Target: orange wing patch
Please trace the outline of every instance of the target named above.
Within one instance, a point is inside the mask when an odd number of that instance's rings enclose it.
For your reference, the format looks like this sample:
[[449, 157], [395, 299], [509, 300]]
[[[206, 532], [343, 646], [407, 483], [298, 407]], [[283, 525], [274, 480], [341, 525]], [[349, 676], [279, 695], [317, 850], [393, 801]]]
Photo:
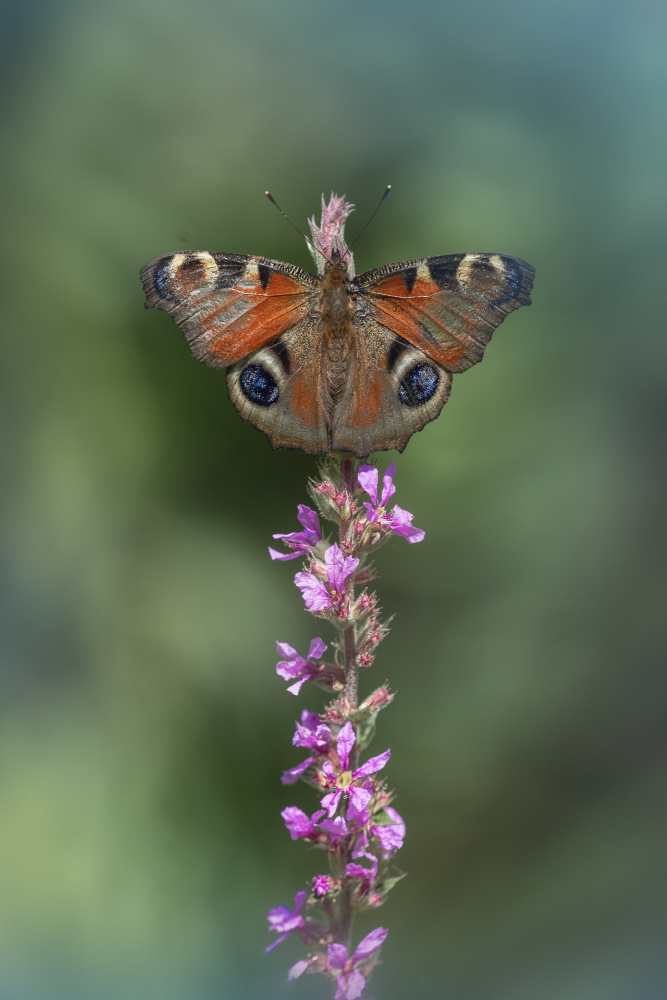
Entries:
[[464, 371], [481, 359], [494, 330], [510, 312], [522, 305], [530, 304], [529, 294], [534, 276], [534, 270], [522, 260], [505, 254], [456, 254], [388, 265], [370, 271], [356, 279], [359, 291], [369, 304], [373, 318], [388, 329], [402, 337], [451, 372]]
[[372, 290], [374, 294], [403, 298], [429, 296], [435, 294], [440, 290], [438, 285], [432, 278], [426, 265], [415, 263], [414, 265], [404, 268], [398, 272], [382, 279], [374, 285]]
[[320, 282], [311, 274], [293, 265], [245, 255], [201, 252], [168, 254], [150, 261], [141, 271], [146, 297], [146, 307], [161, 309], [169, 313], [184, 333], [194, 357], [215, 368], [225, 367], [278, 338], [308, 315]]
[[216, 305], [201, 313], [197, 321], [197, 327], [201, 327], [207, 332], [189, 337], [185, 324], [179, 324], [188, 337], [193, 355], [213, 367], [225, 367], [255, 350], [276, 340], [285, 332], [303, 320], [309, 313], [309, 303], [302, 293], [296, 302], [292, 301], [286, 303], [281, 297], [267, 296], [251, 302], [247, 293], [240, 293], [223, 305]]
[[491, 327], [486, 341], [479, 341], [479, 324], [467, 322], [465, 316], [456, 316], [456, 332], [450, 328], [451, 319], [437, 303], [429, 303], [428, 299], [419, 301], [411, 296], [406, 298], [388, 298], [381, 301], [374, 301], [374, 315], [377, 321], [399, 335], [450, 371], [463, 370], [473, 364], [473, 360], [465, 364], [467, 358], [479, 352], [479, 361], [485, 344], [491, 336]]

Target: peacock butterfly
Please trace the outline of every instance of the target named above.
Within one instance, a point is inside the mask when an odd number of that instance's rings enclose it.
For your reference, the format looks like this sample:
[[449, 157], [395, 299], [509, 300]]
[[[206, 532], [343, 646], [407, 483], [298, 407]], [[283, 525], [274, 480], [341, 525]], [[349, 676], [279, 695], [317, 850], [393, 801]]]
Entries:
[[140, 271], [148, 307], [168, 311], [185, 335], [193, 356], [213, 368], [226, 368], [229, 396], [243, 418], [265, 433], [273, 447], [298, 448], [310, 454], [347, 452], [363, 458], [378, 450], [403, 450], [412, 434], [437, 417], [448, 398], [453, 375], [480, 361], [493, 332], [510, 312], [529, 302], [535, 270], [520, 258], [500, 253], [461, 253], [386, 264], [354, 277], [353, 257], [343, 238], [344, 223], [354, 207], [333, 193], [327, 206], [322, 198], [322, 226], [309, 219], [313, 242], [307, 240], [318, 264], [318, 276], [291, 264], [251, 255], [186, 251], [170, 253], [150, 260]]

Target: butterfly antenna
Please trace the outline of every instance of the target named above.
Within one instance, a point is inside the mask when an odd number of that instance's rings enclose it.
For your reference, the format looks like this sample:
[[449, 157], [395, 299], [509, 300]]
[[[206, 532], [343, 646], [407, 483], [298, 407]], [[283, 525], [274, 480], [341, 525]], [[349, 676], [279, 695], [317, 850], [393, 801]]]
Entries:
[[389, 183], [383, 193], [375, 209], [368, 220], [351, 243], [349, 248], [351, 249], [368, 227], [373, 220], [383, 202], [390, 192], [391, 190], [391, 186]]
[[304, 234], [292, 221], [281, 208], [271, 193], [267, 190], [265, 194], [269, 200], [279, 211], [292, 227], [306, 242], [315, 252], [319, 252], [324, 259], [326, 259], [324, 254], [312, 243], [311, 239]]

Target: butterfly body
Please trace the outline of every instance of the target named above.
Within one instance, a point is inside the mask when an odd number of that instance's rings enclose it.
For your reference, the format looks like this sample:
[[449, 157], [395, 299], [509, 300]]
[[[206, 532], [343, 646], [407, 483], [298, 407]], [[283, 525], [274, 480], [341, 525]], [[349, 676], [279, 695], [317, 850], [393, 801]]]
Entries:
[[356, 307], [344, 266], [339, 258], [327, 265], [322, 277], [317, 304], [311, 314], [315, 322], [315, 336], [319, 341], [315, 347], [313, 361], [318, 371], [322, 372], [327, 385], [327, 410], [330, 421], [335, 402], [343, 390], [347, 372], [354, 354], [355, 336], [354, 322]]
[[341, 239], [320, 253], [323, 258], [318, 277], [293, 265], [260, 257], [224, 253], [190, 252], [167, 254], [152, 260], [141, 269], [147, 305], [169, 312], [185, 334], [193, 356], [214, 368], [227, 367], [228, 395], [243, 417], [265, 433], [273, 447], [299, 448], [309, 453], [348, 452], [364, 458], [376, 450], [403, 449], [412, 434], [438, 415], [449, 395], [452, 376], [480, 360], [493, 331], [509, 312], [528, 302], [534, 270], [521, 259], [502, 254], [458, 254], [383, 265], [356, 277], [351, 273], [351, 256]]

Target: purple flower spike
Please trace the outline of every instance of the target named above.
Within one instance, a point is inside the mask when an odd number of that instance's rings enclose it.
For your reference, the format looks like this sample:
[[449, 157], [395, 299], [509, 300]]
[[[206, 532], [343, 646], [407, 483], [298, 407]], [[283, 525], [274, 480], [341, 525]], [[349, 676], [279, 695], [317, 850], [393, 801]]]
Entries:
[[[331, 650], [319, 635], [312, 639], [306, 656], [286, 642], [278, 642], [277, 674], [286, 682], [287, 692], [296, 696], [307, 683], [333, 693], [332, 701], [319, 711], [299, 708], [292, 743], [307, 757], [281, 775], [283, 786], [303, 781], [318, 795], [311, 814], [292, 804], [280, 813], [291, 839], [319, 849], [331, 868], [328, 875], [317, 868], [294, 898], [294, 907], [279, 906], [269, 911], [270, 952], [292, 934], [308, 952], [287, 971], [290, 981], [306, 974], [321, 974], [334, 983], [335, 1000], [361, 999], [388, 933], [382, 926], [370, 932], [353, 949], [348, 932], [353, 912], [379, 908], [398, 879], [391, 872], [391, 859], [403, 844], [406, 824], [390, 804], [394, 798], [380, 772], [391, 758], [391, 750], [368, 758], [367, 745], [373, 733], [376, 715], [393, 697], [386, 682], [360, 702], [357, 693], [357, 672], [371, 667], [378, 644], [388, 632], [388, 622], [383, 621], [377, 595], [369, 589], [376, 572], [366, 558], [395, 533], [410, 543], [422, 541], [426, 533], [413, 525], [413, 514], [395, 504], [395, 463], [383, 470], [333, 451], [318, 480], [309, 480], [308, 489], [316, 508], [299, 504], [297, 531], [272, 535], [283, 545], [283, 551], [268, 549], [273, 561], [301, 560], [292, 573], [307, 610], [338, 631]], [[344, 224], [354, 206], [333, 194], [327, 204], [322, 200], [322, 225], [309, 220], [313, 240], [308, 240], [321, 275], [330, 270], [339, 279], [354, 275], [352, 255], [344, 240]], [[338, 541], [323, 536], [321, 517], [336, 524]]]
[[308, 894], [306, 890], [300, 890], [294, 897], [295, 908], [292, 912], [288, 907], [282, 905], [270, 910], [268, 916], [269, 930], [278, 933], [279, 937], [264, 949], [265, 953], [272, 951], [293, 932], [301, 929], [306, 925], [301, 912], [305, 900]]
[[299, 504], [298, 509], [298, 514], [297, 518], [305, 530], [300, 532], [274, 534], [273, 538], [282, 539], [286, 546], [294, 550], [289, 553], [281, 553], [269, 546], [269, 552], [272, 560], [286, 561], [310, 554], [312, 549], [322, 540], [322, 536], [318, 514], [308, 506]]
[[276, 665], [276, 673], [285, 680], [293, 680], [297, 682], [288, 687], [287, 691], [293, 695], [297, 695], [304, 683], [317, 676], [318, 672], [317, 666], [313, 661], [320, 658], [328, 647], [321, 638], [317, 637], [311, 641], [307, 659], [302, 658], [295, 649], [286, 643], [278, 642], [277, 647], [278, 653], [285, 658]]
[[388, 931], [381, 927], [368, 934], [360, 943], [350, 959], [346, 947], [341, 944], [329, 944], [327, 955], [329, 967], [333, 970], [340, 970], [336, 992], [334, 1000], [358, 1000], [362, 993], [366, 983], [365, 978], [356, 966], [363, 963], [375, 951], [380, 948], [387, 935]]

